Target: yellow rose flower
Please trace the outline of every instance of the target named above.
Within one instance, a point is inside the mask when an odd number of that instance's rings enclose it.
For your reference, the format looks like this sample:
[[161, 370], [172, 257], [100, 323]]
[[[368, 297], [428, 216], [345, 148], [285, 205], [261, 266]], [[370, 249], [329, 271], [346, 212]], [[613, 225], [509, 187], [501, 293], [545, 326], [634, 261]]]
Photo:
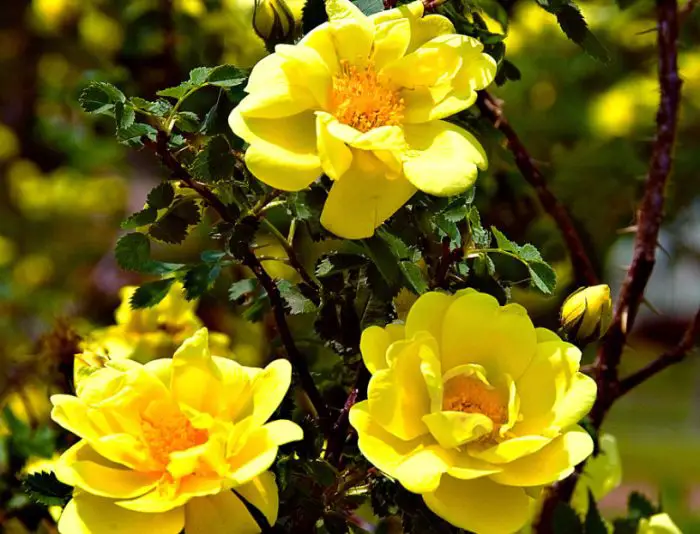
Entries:
[[272, 525], [277, 518], [278, 498], [274, 475], [267, 470], [275, 460], [279, 446], [302, 438], [302, 430], [289, 420], [267, 421], [280, 404], [290, 386], [292, 366], [285, 360], [276, 360], [264, 369], [244, 367], [231, 360], [210, 356], [207, 329], [201, 329], [181, 346], [172, 358], [154, 360], [144, 365], [130, 360], [110, 361], [77, 384], [77, 396], [53, 395], [52, 420], [83, 439], [63, 454], [55, 466], [56, 476], [75, 490], [60, 519], [58, 527], [61, 534], [112, 532], [121, 534], [164, 533], [178, 534], [185, 527], [187, 534], [228, 534], [261, 532], [238, 495], [260, 510]]
[[[86, 344], [87, 352], [105, 353], [112, 359], [130, 359], [143, 363], [159, 358], [168, 357], [186, 339], [204, 325], [195, 312], [197, 302], [185, 300], [182, 284], [174, 283], [165, 298], [155, 306], [143, 309], [133, 310], [129, 302], [136, 289], [136, 286], [125, 286], [120, 290], [121, 303], [115, 313], [116, 325], [96, 330]], [[212, 332], [210, 336], [211, 350], [216, 356], [231, 357], [229, 337], [222, 333]]]
[[483, 46], [476, 39], [456, 34], [448, 18], [437, 15], [423, 16], [423, 4], [419, 1], [368, 17], [348, 0], [326, 0], [329, 21], [307, 34], [297, 45], [277, 45], [275, 52], [255, 65], [246, 88], [248, 94], [232, 112], [228, 121], [233, 131], [250, 144], [245, 156], [247, 166], [258, 179], [273, 187], [288, 191], [303, 190], [324, 173], [334, 181], [321, 217], [321, 223], [336, 236], [352, 239], [370, 237], [378, 226], [400, 208], [418, 190], [440, 196], [456, 195], [474, 184], [478, 168], [486, 169], [486, 156], [478, 141], [467, 131], [442, 119], [470, 107], [476, 99], [476, 91], [490, 84], [496, 72], [496, 61], [482, 52]]
[[368, 399], [352, 407], [349, 420], [358, 433], [360, 451], [372, 463], [414, 493], [421, 494], [429, 509], [455, 526], [481, 534], [513, 533], [526, 524], [537, 488], [568, 476], [593, 450], [592, 438], [576, 423], [590, 410], [596, 395], [595, 381], [578, 372], [581, 352], [549, 330], [534, 327], [523, 307], [514, 303], [501, 307], [492, 296], [469, 289], [450, 295], [432, 291], [421, 296], [410, 309], [405, 323], [365, 329], [361, 339], [362, 358], [372, 375], [368, 389]]

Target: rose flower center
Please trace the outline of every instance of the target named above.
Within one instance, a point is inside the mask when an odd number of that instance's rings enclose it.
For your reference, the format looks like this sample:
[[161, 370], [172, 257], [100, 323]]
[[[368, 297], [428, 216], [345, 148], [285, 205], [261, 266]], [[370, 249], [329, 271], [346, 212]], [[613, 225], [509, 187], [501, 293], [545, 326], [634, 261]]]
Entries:
[[379, 76], [372, 65], [359, 68], [351, 65], [346, 61], [342, 61], [340, 72], [333, 77], [333, 84], [331, 98], [331, 106], [333, 115], [342, 123], [351, 126], [360, 131], [365, 132], [383, 126], [400, 125], [403, 119], [404, 103], [398, 92]]
[[494, 425], [502, 425], [508, 421], [508, 413], [502, 395], [494, 388], [473, 377], [465, 376], [457, 376], [450, 379], [444, 384], [443, 397], [443, 411], [459, 411], [467, 413], [479, 413], [487, 416], [493, 421]]
[[153, 421], [145, 419], [141, 419], [141, 428], [147, 445], [153, 458], [165, 468], [169, 462], [169, 455], [173, 452], [186, 450], [206, 442], [208, 438], [208, 431], [194, 428], [188, 419], [183, 414], [176, 414]]

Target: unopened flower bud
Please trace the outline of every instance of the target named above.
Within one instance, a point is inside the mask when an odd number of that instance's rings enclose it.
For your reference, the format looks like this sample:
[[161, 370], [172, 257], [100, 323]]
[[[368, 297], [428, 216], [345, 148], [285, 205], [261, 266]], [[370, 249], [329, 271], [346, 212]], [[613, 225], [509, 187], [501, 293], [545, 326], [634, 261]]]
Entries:
[[604, 335], [612, 322], [612, 303], [609, 286], [603, 284], [579, 289], [568, 297], [564, 302], [561, 309], [561, 319], [562, 329], [570, 339], [585, 343], [598, 339]]
[[253, 17], [253, 27], [255, 32], [266, 44], [268, 50], [272, 51], [277, 44], [291, 42], [296, 32], [296, 22], [292, 12], [284, 0], [255, 0], [255, 5]]

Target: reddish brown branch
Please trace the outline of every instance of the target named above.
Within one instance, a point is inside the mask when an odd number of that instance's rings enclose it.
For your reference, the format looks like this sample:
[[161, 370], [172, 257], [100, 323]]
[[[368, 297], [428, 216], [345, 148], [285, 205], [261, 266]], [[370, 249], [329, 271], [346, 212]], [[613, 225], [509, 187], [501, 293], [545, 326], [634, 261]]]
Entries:
[[[599, 429], [607, 413], [618, 397], [671, 364], [681, 360], [687, 351], [684, 346], [691, 346], [697, 331], [697, 316], [679, 345], [680, 349], [662, 357], [647, 368], [622, 381], [619, 380], [618, 368], [627, 337], [633, 326], [649, 279], [655, 263], [655, 255], [663, 214], [665, 186], [671, 171], [681, 92], [681, 84], [677, 66], [678, 13], [677, 0], [657, 0], [656, 6], [658, 26], [657, 36], [659, 60], [658, 74], [661, 91], [661, 98], [657, 114], [657, 131], [643, 197], [638, 212], [633, 258], [621, 290], [612, 324], [601, 345], [594, 367], [594, 372], [598, 388], [598, 395], [590, 415], [594, 428]], [[552, 519], [558, 501], [569, 501], [575, 488], [577, 477], [584, 467], [580, 464], [573, 475], [553, 486], [549, 492], [536, 525], [536, 533], [549, 534], [553, 532]]]
[[646, 366], [620, 381], [618, 392], [618, 397], [625, 394], [650, 378], [674, 364], [681, 362], [694, 347], [697, 339], [700, 334], [700, 308], [694, 318], [688, 326], [680, 342], [671, 350], [663, 354]]
[[523, 176], [535, 190], [542, 206], [556, 222], [569, 251], [577, 282], [582, 285], [594, 285], [598, 284], [598, 278], [579, 235], [566, 208], [556, 197], [549, 188], [543, 176], [518, 136], [506, 118], [498, 101], [486, 91], [480, 91], [477, 102], [481, 111], [506, 138], [508, 146], [514, 157], [517, 166]]

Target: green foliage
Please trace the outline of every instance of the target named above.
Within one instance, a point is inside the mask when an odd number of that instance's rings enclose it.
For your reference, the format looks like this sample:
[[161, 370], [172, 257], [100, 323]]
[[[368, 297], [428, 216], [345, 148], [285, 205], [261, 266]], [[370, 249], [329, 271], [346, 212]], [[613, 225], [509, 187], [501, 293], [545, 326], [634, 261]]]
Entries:
[[278, 280], [277, 285], [282, 298], [286, 304], [288, 312], [292, 315], [296, 315], [300, 314], [309, 313], [316, 311], [316, 307], [313, 302], [302, 293], [298, 286], [286, 280]]
[[50, 472], [39, 472], [27, 476], [22, 479], [22, 486], [24, 491], [33, 501], [46, 506], [65, 506], [71, 498], [73, 488], [59, 481], [54, 473]]
[[197, 201], [191, 198], [178, 197], [170, 207], [167, 212], [149, 227], [149, 235], [158, 240], [166, 243], [177, 244], [182, 242], [187, 236], [189, 228], [199, 223], [201, 219], [200, 209]]
[[241, 279], [231, 284], [228, 294], [230, 301], [236, 301], [240, 299], [247, 294], [251, 293], [255, 290], [257, 286], [257, 282], [252, 279]]
[[142, 233], [134, 232], [122, 236], [118, 241], [115, 248], [115, 255], [117, 263], [121, 268], [146, 274], [164, 274], [173, 272], [181, 268], [181, 264], [168, 263], [152, 260], [150, 257], [150, 242], [147, 236]]
[[50, 458], [56, 449], [56, 435], [54, 430], [48, 425], [42, 425], [35, 429], [31, 428], [31, 426], [16, 416], [10, 407], [6, 405], [2, 409], [2, 417], [4, 424], [9, 431], [9, 449], [14, 455], [25, 458], [34, 457]]
[[132, 309], [138, 309], [151, 307], [156, 305], [163, 300], [168, 293], [175, 279], [173, 278], [167, 278], [165, 279], [146, 283], [137, 288], [131, 297], [129, 302]]
[[584, 524], [584, 530], [585, 534], [608, 534], [608, 529], [601, 515], [592, 492], [589, 489], [588, 496], [588, 501], [589, 505]]
[[233, 174], [235, 169], [236, 159], [232, 153], [228, 142], [223, 135], [218, 135], [211, 138], [204, 148], [198, 153], [194, 160], [190, 169], [193, 176], [205, 182], [216, 182], [230, 179]]

